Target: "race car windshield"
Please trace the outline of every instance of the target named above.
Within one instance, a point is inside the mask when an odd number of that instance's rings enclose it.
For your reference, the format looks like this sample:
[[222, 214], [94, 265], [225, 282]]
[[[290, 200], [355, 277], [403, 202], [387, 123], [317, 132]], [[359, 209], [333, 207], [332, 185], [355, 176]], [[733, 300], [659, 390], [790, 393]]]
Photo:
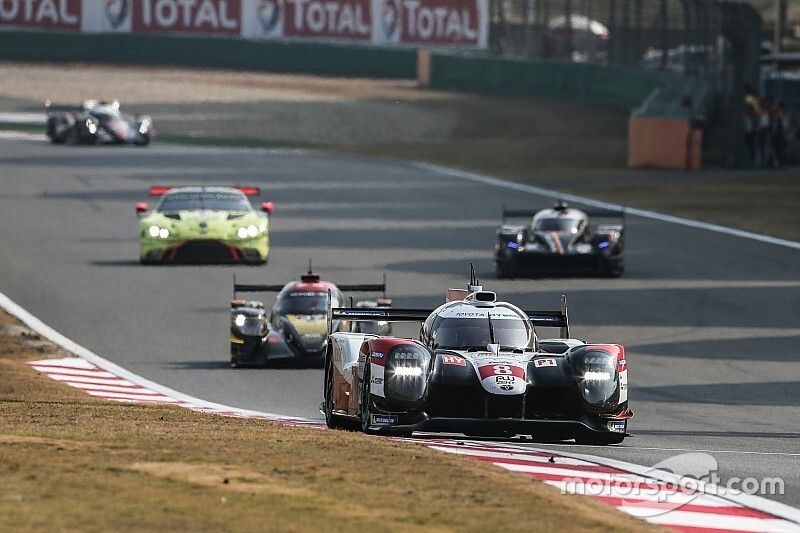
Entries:
[[[433, 334], [436, 348], [464, 350], [471, 349], [486, 349], [487, 345], [492, 342], [492, 336], [488, 319], [482, 318], [444, 318]], [[494, 335], [494, 342], [505, 348], [527, 348], [530, 340], [530, 331], [522, 319], [492, 319], [491, 323]]]
[[543, 219], [539, 219], [534, 228], [535, 231], [547, 231], [570, 232], [574, 232], [573, 230], [577, 228], [578, 222], [576, 219], [564, 218], [547, 218]]
[[291, 292], [284, 295], [278, 307], [279, 314], [326, 314], [328, 309], [327, 300], [327, 292], [299, 291], [297, 292]]
[[250, 205], [246, 198], [243, 194], [235, 192], [228, 192], [194, 191], [192, 192], [178, 192], [166, 194], [163, 198], [158, 208], [158, 212], [165, 212], [187, 210], [211, 210], [234, 211], [246, 211], [250, 210]]

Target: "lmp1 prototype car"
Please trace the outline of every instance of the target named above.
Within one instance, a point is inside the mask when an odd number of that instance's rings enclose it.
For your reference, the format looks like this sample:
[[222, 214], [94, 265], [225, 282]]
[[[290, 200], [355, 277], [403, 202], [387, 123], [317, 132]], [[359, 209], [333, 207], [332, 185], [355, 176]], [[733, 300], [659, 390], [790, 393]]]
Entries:
[[155, 135], [152, 119], [148, 116], [137, 115], [130, 117], [120, 111], [119, 101], [103, 102], [95, 100], [87, 100], [80, 106], [53, 105], [50, 101], [46, 101], [46, 134], [54, 144], [131, 144], [145, 146], [153, 140]]
[[[471, 282], [468, 290], [449, 290], [447, 303], [434, 310], [339, 308], [332, 309], [333, 320], [422, 321], [420, 341], [360, 333], [335, 332], [331, 336], [325, 364], [324, 401], [320, 407], [330, 428], [346, 428], [359, 423], [363, 432], [408, 435], [415, 431], [457, 433], [473, 436], [504, 436], [528, 435], [545, 440], [574, 439], [580, 443], [617, 444], [627, 436], [627, 420], [633, 415], [628, 407], [627, 363], [624, 348], [617, 344], [589, 344], [570, 338], [565, 298], [560, 311], [524, 311], [509, 303], [496, 301], [496, 295]], [[536, 336], [535, 326], [561, 327], [561, 338], [541, 340]]]
[[273, 202], [262, 202], [260, 211], [254, 210], [247, 197], [261, 194], [259, 187], [215, 187], [197, 186], [185, 187], [153, 186], [149, 191], [151, 196], [160, 197], [160, 201], [152, 210], [146, 202], [137, 202], [135, 208], [139, 217], [140, 259], [141, 264], [164, 263], [235, 263], [262, 264], [267, 261], [269, 250], [269, 217], [274, 207]]
[[[323, 362], [328, 343], [329, 331], [357, 331], [380, 335], [391, 335], [391, 325], [385, 320], [353, 322], [345, 320], [330, 320], [329, 309], [333, 306], [340, 306], [344, 301], [343, 291], [382, 292], [384, 297], [373, 301], [359, 301], [355, 308], [369, 310], [385, 309], [391, 307], [391, 301], [385, 297], [386, 286], [385, 280], [380, 284], [361, 284], [339, 285], [323, 280], [309, 268], [308, 273], [301, 276], [299, 281], [293, 281], [283, 285], [264, 285], [238, 284], [234, 277], [234, 298], [231, 303], [230, 345], [232, 367], [262, 365], [275, 360], [288, 360], [299, 365], [310, 364], [318, 367]], [[278, 292], [276, 302], [268, 316], [262, 302], [237, 300], [237, 292]]]
[[[606, 276], [619, 277], [623, 272], [624, 224], [597, 224], [594, 228], [589, 224], [589, 216], [601, 218], [620, 218], [624, 222], [624, 210], [582, 210], [570, 208], [564, 202], [558, 202], [552, 208], [540, 210], [502, 210], [502, 226], [498, 229], [495, 250], [496, 275], [499, 279], [527, 275], [587, 272]], [[508, 218], [534, 217], [528, 225], [513, 225], [505, 223]]]

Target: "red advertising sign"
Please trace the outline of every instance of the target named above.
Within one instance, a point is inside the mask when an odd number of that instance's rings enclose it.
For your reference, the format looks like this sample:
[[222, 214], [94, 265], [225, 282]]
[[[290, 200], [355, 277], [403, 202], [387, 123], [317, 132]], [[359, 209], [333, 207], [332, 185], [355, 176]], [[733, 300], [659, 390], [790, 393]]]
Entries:
[[132, 32], [139, 33], [169, 32], [180, 33], [212, 33], [238, 35], [240, 31], [241, 9], [241, 0], [133, 0]]
[[78, 0], [0, 0], [0, 26], [16, 26], [40, 29], [59, 29], [80, 30], [82, 1]]
[[285, 0], [284, 36], [293, 37], [302, 37], [339, 38], [351, 40], [370, 40], [372, 22], [370, 0]]
[[486, 15], [481, 13], [478, 0], [377, 0], [376, 16], [380, 17], [381, 41], [408, 44], [433, 44], [452, 45], [463, 44], [475, 46], [481, 42], [481, 21]]

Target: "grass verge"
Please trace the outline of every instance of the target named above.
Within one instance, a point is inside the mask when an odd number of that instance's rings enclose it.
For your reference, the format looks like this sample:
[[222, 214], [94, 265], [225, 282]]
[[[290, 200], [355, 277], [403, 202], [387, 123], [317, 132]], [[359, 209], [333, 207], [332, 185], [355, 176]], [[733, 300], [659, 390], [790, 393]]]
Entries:
[[292, 427], [274, 423], [201, 414], [172, 406], [120, 404], [98, 400], [32, 371], [25, 361], [66, 355], [0, 311], [0, 480], [0, 531], [72, 530], [77, 531], [119, 530], [242, 531], [266, 530], [299, 531], [354, 527], [368, 531], [411, 531], [494, 530], [500, 522], [504, 530], [641, 531], [648, 525], [588, 499], [565, 496], [539, 482], [478, 462], [434, 452], [418, 446], [354, 433]]

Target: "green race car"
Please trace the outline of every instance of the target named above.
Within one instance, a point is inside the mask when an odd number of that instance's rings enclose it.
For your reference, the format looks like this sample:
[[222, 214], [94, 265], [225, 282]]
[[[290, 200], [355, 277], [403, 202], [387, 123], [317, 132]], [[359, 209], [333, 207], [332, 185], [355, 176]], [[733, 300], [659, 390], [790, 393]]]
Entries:
[[164, 263], [235, 263], [263, 264], [267, 261], [269, 250], [269, 216], [273, 209], [273, 202], [262, 202], [260, 212], [251, 206], [247, 197], [261, 194], [258, 187], [175, 187], [155, 186], [150, 188], [150, 195], [160, 197], [160, 201], [152, 210], [146, 202], [138, 202], [135, 209], [139, 217], [140, 257], [141, 264]]

